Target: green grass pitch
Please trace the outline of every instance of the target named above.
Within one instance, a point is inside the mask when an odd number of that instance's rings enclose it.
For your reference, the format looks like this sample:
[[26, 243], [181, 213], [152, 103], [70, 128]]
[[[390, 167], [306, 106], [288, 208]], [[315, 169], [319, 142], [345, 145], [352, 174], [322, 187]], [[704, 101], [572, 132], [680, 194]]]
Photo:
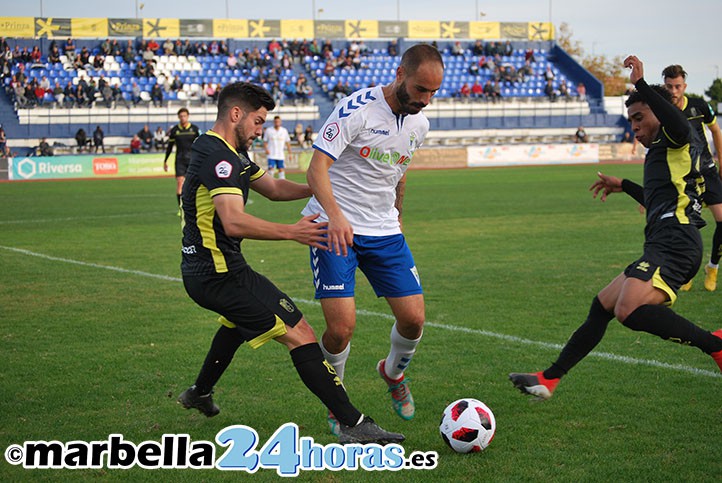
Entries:
[[[409, 172], [403, 224], [424, 285], [428, 320], [422, 343], [408, 372], [417, 404], [417, 418], [406, 423], [394, 415], [374, 366], [387, 352], [391, 322], [385, 301], [377, 299], [361, 274], [358, 278], [358, 325], [346, 374], [346, 385], [353, 402], [385, 427], [406, 433], [405, 451], [438, 451], [438, 467], [432, 471], [366, 472], [301, 472], [301, 481], [719, 481], [722, 469], [719, 451], [722, 432], [722, 380], [712, 359], [698, 351], [627, 330], [613, 321], [599, 348], [564, 379], [551, 400], [537, 404], [518, 393], [506, 379], [509, 372], [545, 369], [585, 316], [594, 294], [641, 254], [644, 220], [633, 200], [621, 193], [602, 204], [587, 191], [600, 166], [546, 167]], [[283, 346], [272, 342], [255, 351], [243, 346], [215, 390], [221, 414], [212, 420], [176, 405], [175, 397], [193, 382], [217, 326], [214, 315], [198, 307], [187, 297], [179, 280], [180, 229], [174, 206], [174, 179], [151, 179], [46, 182], [0, 184], [0, 450], [29, 440], [104, 441], [114, 432], [135, 443], [160, 440], [163, 434], [189, 434], [193, 440], [213, 441], [218, 430], [238, 423], [256, 428], [263, 443], [281, 424], [292, 421], [322, 445], [336, 441], [327, 431], [324, 408], [302, 385]], [[248, 262], [294, 298], [319, 336], [324, 329], [322, 314], [313, 297], [307, 247], [289, 242], [246, 241], [243, 245]], [[236, 481], [240, 476], [258, 481], [279, 480], [274, 470], [261, 470], [252, 476], [215, 470], [27, 470], [7, 463], [0, 459], [0, 481]], [[448, 403], [463, 396], [481, 399], [495, 412], [498, 428], [493, 444], [482, 454], [457, 455], [445, 446], [437, 431], [441, 412]], [[722, 326], [720, 294], [705, 292], [699, 274], [692, 291], [681, 295], [674, 309], [709, 330]], [[252, 192], [249, 213], [289, 224], [299, 219], [304, 202], [272, 203]], [[601, 165], [601, 170], [641, 181], [641, 165]], [[714, 230], [703, 229], [706, 252]]]

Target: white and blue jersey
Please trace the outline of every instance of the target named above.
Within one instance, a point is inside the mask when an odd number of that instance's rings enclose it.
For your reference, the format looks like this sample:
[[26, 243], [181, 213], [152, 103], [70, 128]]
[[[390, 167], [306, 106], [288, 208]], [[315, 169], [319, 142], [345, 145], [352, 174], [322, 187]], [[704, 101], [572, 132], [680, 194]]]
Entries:
[[[401, 233], [395, 202], [397, 184], [404, 174], [415, 152], [422, 144], [429, 130], [429, 120], [421, 113], [413, 115], [396, 115], [385, 100], [382, 86], [359, 90], [339, 102], [319, 133], [313, 147], [335, 160], [328, 171], [336, 202], [353, 228], [355, 234], [371, 236], [383, 236]], [[328, 221], [327, 215], [316, 198], [312, 197], [303, 211], [304, 215], [320, 213], [319, 221]]]
[[[403, 176], [416, 150], [420, 147], [428, 132], [429, 122], [422, 113], [411, 115], [396, 115], [385, 100], [382, 86], [357, 91], [339, 102], [319, 133], [313, 147], [335, 160], [328, 172], [335, 200], [354, 230], [354, 244], [346, 257], [327, 251], [311, 249], [311, 262], [317, 298], [354, 296], [356, 267], [363, 271], [378, 296], [400, 297], [423, 293], [421, 284], [412, 255], [402, 234], [395, 205], [397, 185]], [[303, 211], [304, 215], [320, 213], [319, 221], [329, 221], [325, 211], [316, 198], [312, 196]]]

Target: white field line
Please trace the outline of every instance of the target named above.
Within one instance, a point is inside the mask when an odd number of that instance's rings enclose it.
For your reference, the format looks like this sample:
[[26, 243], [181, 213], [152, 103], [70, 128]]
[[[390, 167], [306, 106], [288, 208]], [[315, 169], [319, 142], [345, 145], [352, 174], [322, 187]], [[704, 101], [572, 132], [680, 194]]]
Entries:
[[174, 214], [174, 212], [170, 210], [164, 211], [137, 213], [133, 213], [109, 215], [93, 215], [89, 216], [67, 217], [36, 219], [6, 220], [0, 220], [0, 225], [22, 224], [43, 223], [65, 222], [70, 221], [96, 220], [120, 218], [137, 217], [143, 215], [165, 215]]
[[[634, 358], [606, 352], [592, 351], [588, 356], [631, 365], [647, 366], [687, 373], [695, 375], [716, 378], [722, 378], [722, 373], [678, 364], [671, 364], [655, 360]], [[38, 258], [88, 267], [108, 270], [151, 278], [174, 282], [182, 282], [181, 278], [141, 271], [52, 256], [14, 247], [0, 245], [0, 249]], [[516, 344], [532, 346], [555, 351], [560, 351], [564, 345], [532, 340], [495, 332], [452, 325], [426, 321], [424, 326], [501, 340]], [[393, 320], [393, 316], [389, 314], [357, 309], [357, 314], [365, 316], [376, 317]], [[294, 298], [294, 302], [310, 305], [320, 306], [317, 300], [298, 299]]]

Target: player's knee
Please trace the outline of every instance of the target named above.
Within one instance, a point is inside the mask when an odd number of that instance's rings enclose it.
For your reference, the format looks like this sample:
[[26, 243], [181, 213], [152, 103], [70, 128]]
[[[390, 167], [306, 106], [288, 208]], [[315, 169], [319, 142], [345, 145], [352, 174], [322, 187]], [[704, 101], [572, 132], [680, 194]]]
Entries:
[[631, 314], [636, 307], [632, 308], [629, 307], [625, 304], [617, 304], [614, 309], [614, 314], [617, 320], [626, 326], [625, 322], [630, 314]]
[[354, 325], [340, 323], [342, 324], [328, 324], [324, 338], [331, 341], [336, 346], [345, 347], [351, 339], [354, 331]]

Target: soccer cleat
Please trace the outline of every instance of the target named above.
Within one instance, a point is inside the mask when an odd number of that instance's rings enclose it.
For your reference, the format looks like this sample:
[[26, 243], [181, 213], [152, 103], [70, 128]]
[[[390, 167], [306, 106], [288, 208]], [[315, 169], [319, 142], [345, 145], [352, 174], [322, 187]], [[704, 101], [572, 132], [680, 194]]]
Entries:
[[377, 365], [377, 370], [379, 374], [388, 386], [388, 390], [391, 394], [393, 408], [400, 417], [405, 420], [409, 420], [413, 419], [415, 412], [415, 404], [409, 388], [408, 382], [404, 376], [397, 380], [390, 379], [385, 372], [385, 359], [381, 359]]
[[706, 290], [711, 291], [715, 291], [717, 286], [717, 282], [718, 268], [711, 267], [708, 265], [706, 265], [704, 271], [705, 269], [705, 275], [704, 286]]
[[196, 408], [203, 414], [208, 417], [216, 416], [220, 411], [219, 407], [214, 403], [212, 397], [213, 391], [205, 395], [200, 394], [195, 385], [193, 385], [178, 397], [177, 402], [182, 405], [186, 409]]
[[353, 427], [340, 424], [339, 443], [344, 444], [356, 443], [360, 444], [375, 443], [379, 444], [400, 443], [406, 439], [403, 434], [389, 432], [380, 427], [370, 417], [363, 415], [360, 423]]
[[683, 285], [679, 288], [680, 291], [687, 292], [691, 290], [693, 284], [693, 280], [690, 280], [689, 282]]
[[[710, 354], [717, 364], [721, 372], [722, 370], [722, 350], [718, 351]], [[712, 336], [713, 335], [721, 339], [722, 339], [722, 329], [712, 332]]]
[[545, 400], [551, 398], [554, 391], [560, 379], [545, 379], [542, 372], [536, 373], [513, 373], [509, 374], [509, 378], [516, 388], [523, 393], [535, 396], [537, 400]]
[[340, 434], [340, 424], [339, 422], [331, 411], [328, 411], [327, 417], [327, 421], [329, 426], [330, 433], [338, 437]]

